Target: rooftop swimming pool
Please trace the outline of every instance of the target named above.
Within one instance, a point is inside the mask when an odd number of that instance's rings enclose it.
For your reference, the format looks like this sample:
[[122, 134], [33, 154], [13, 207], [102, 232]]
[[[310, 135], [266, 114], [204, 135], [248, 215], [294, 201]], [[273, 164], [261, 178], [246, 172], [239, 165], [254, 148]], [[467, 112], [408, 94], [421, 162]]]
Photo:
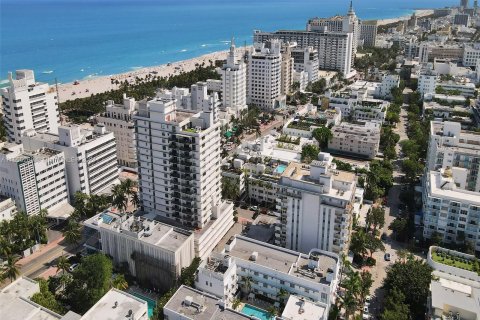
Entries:
[[101, 215], [100, 216], [105, 224], [111, 224], [114, 219], [114, 218], [106, 213], [101, 213]]
[[274, 318], [266, 311], [248, 304], [245, 304], [241, 311], [244, 314], [248, 316], [253, 316], [261, 320], [273, 320]]
[[283, 173], [287, 167], [287, 165], [285, 165], [281, 164], [280, 166], [279, 164], [275, 170], [275, 173], [282, 174], [283, 174]]
[[138, 298], [147, 302], [148, 312], [148, 316], [150, 319], [153, 315], [153, 312], [156, 306], [156, 301], [155, 301], [150, 298], [144, 296], [136, 292], [132, 292], [134, 291], [130, 292], [129, 293]]

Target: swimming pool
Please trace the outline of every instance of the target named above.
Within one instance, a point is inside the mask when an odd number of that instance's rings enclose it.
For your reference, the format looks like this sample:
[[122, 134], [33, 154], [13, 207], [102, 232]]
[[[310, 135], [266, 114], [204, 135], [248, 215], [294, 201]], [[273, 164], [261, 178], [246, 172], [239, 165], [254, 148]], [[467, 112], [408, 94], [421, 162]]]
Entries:
[[153, 312], [156, 306], [156, 301], [153, 300], [138, 293], [131, 291], [133, 292], [129, 292], [129, 293], [138, 298], [147, 302], [148, 312], [148, 316], [149, 318], [153, 316]]
[[266, 311], [256, 307], [252, 306], [248, 304], [245, 304], [241, 311], [244, 314], [248, 316], [253, 316], [261, 320], [273, 320], [274, 318]]
[[280, 166], [279, 164], [275, 170], [275, 173], [283, 174], [283, 173], [287, 167], [287, 165], [280, 164]]
[[100, 217], [102, 218], [103, 222], [107, 224], [111, 224], [114, 219], [114, 218], [106, 213], [101, 213]]

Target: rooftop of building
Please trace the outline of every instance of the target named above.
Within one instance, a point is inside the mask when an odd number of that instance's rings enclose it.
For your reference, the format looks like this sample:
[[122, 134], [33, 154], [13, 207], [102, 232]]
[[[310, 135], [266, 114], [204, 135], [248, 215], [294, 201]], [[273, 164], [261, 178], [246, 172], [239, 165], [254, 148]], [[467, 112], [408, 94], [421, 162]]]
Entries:
[[473, 316], [480, 314], [480, 289], [477, 287], [472, 287], [449, 279], [438, 277], [439, 274], [434, 273], [436, 280], [433, 280], [430, 285], [431, 297], [431, 304], [434, 309], [444, 310], [447, 316], [450, 307], [454, 307], [454, 310], [458, 310], [462, 312], [462, 316], [470, 315]]
[[53, 312], [34, 303], [29, 300], [31, 296], [39, 291], [39, 286], [37, 282], [27, 278], [21, 277], [16, 280], [12, 283], [4, 288], [0, 292], [0, 307], [2, 320], [16, 320], [20, 319], [37, 320], [51, 320], [60, 319], [61, 316]]
[[160, 247], [166, 250], [175, 252], [180, 246], [184, 244], [191, 235], [189, 231], [177, 228], [160, 222], [131, 215], [115, 213], [111, 210], [107, 210], [85, 221], [84, 224], [89, 227], [99, 230], [101, 229], [108, 230], [112, 232], [121, 233], [122, 235], [137, 239], [143, 242]]
[[[230, 256], [257, 264], [267, 268], [304, 279], [309, 281], [326, 283], [325, 278], [327, 273], [336, 273], [338, 258], [333, 254], [329, 255], [321, 251], [312, 251], [310, 255], [304, 254], [238, 235], [230, 239], [227, 243], [224, 253]], [[315, 268], [312, 268], [311, 260], [315, 261]]]
[[218, 298], [211, 295], [189, 287], [182, 285], [168, 301], [164, 308], [165, 310], [169, 310], [181, 315], [186, 319], [205, 320], [244, 320], [251, 319], [250, 317], [241, 313], [223, 307]]
[[12, 143], [0, 143], [0, 154], [4, 155], [11, 161], [20, 162], [28, 158], [32, 158], [36, 161], [41, 161], [52, 157], [62, 153], [63, 152], [55, 150], [48, 148], [42, 148], [35, 150], [24, 150], [23, 145]]
[[131, 319], [137, 318], [143, 316], [147, 313], [147, 302], [123, 291], [115, 289], [111, 289], [91, 308], [82, 316], [81, 320], [96, 320], [98, 319], [107, 320], [129, 319], [131, 315]]
[[282, 319], [289, 320], [318, 320], [325, 319], [326, 315], [326, 308], [315, 303], [304, 299], [304, 298], [293, 295], [290, 295], [284, 309], [282, 313]]
[[431, 197], [444, 199], [448, 199], [452, 201], [457, 201], [463, 203], [472, 204], [480, 206], [480, 193], [463, 189], [457, 187], [453, 178], [439, 171], [430, 171], [428, 174], [429, 189], [425, 192]]
[[334, 138], [341, 138], [343, 139], [348, 138], [356, 141], [360, 140], [366, 142], [378, 143], [380, 140], [380, 130], [377, 128], [369, 127], [348, 123], [342, 123], [339, 125], [337, 125], [332, 128], [332, 133]]

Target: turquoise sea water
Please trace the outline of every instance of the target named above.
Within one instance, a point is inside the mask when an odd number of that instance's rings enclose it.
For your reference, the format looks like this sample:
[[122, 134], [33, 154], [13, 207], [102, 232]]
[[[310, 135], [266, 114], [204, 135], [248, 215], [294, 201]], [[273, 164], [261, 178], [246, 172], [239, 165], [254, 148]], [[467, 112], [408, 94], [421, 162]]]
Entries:
[[[6, 79], [7, 71], [25, 68], [34, 69], [39, 80], [53, 82], [56, 77], [61, 82], [128, 71], [138, 68], [191, 58], [206, 53], [227, 49], [230, 38], [235, 37], [237, 44], [251, 43], [253, 29], [269, 31], [280, 29], [304, 29], [307, 19], [313, 16], [330, 16], [336, 14], [346, 14], [350, 0], [0, 0], [0, 79]], [[361, 19], [375, 19], [395, 17], [411, 13], [413, 9], [438, 7], [457, 4], [458, 0], [354, 0], [355, 11]]]
[[273, 319], [267, 311], [257, 308], [248, 304], [245, 304], [241, 311], [244, 314], [249, 316], [253, 316], [261, 320], [269, 320]]

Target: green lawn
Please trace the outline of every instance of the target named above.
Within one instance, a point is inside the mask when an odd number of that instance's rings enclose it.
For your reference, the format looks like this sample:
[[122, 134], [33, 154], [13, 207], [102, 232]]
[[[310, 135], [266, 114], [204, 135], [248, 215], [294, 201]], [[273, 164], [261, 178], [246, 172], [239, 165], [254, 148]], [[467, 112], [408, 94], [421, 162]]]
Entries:
[[455, 267], [463, 269], [470, 271], [474, 271], [474, 261], [471, 262], [471, 264], [466, 263], [462, 261], [457, 261], [461, 259], [457, 258], [454, 262], [453, 257], [453, 256], [447, 254], [446, 256], [444, 253], [443, 257], [437, 254], [439, 253], [435, 252], [436, 251], [432, 252], [432, 259], [436, 262], [438, 262], [446, 265]]

